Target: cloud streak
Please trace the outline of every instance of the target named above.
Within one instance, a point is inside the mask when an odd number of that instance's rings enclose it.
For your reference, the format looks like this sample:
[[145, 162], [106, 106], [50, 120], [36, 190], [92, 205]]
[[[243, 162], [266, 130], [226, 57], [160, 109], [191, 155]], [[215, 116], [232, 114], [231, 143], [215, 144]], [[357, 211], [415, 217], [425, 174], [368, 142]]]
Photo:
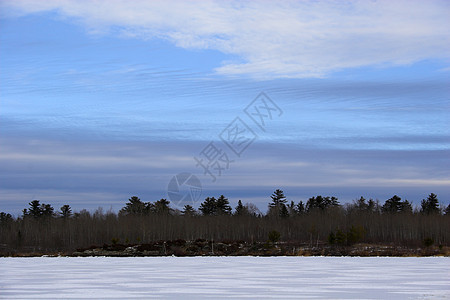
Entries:
[[415, 201], [431, 192], [437, 193], [446, 204], [448, 198], [449, 174], [448, 151], [379, 151], [306, 149], [300, 146], [287, 147], [283, 144], [257, 143], [246, 151], [244, 156], [238, 159], [214, 182], [197, 167], [193, 158], [204, 145], [198, 142], [143, 142], [121, 141], [110, 142], [81, 140], [64, 141], [42, 138], [27, 139], [5, 136], [0, 138], [1, 145], [6, 145], [0, 149], [0, 209], [17, 213], [35, 198], [58, 207], [68, 203], [77, 209], [85, 208], [94, 209], [100, 205], [119, 210], [130, 196], [137, 195], [148, 202], [167, 197], [167, 185], [171, 177], [181, 172], [191, 172], [201, 180], [203, 187], [203, 197], [224, 194], [234, 202], [241, 198], [244, 202], [253, 201], [264, 210], [274, 189], [281, 188], [295, 201], [319, 194], [334, 194], [344, 203], [363, 195], [369, 197], [384, 199], [396, 193]]
[[217, 74], [229, 76], [249, 76], [255, 78], [287, 78], [324, 77], [331, 73], [349, 68], [377, 66], [408, 65], [422, 60], [450, 58], [450, 20], [450, 4], [445, 1], [283, 1], [279, 2], [265, 1], [244, 2], [236, 1], [102, 1], [36, 1], [20, 0], [2, 2], [2, 6], [9, 8], [16, 14], [28, 14], [52, 11], [63, 17], [81, 23], [93, 34], [111, 33], [126, 37], [145, 39], [165, 39], [179, 47], [187, 49], [213, 49], [230, 55], [230, 59], [215, 69]]

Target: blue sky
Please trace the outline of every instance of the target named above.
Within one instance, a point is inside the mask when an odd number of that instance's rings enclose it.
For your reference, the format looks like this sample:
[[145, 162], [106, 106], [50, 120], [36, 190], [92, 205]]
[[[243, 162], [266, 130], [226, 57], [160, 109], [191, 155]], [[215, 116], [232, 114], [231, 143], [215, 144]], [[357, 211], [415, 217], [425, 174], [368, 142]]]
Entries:
[[[417, 204], [432, 191], [446, 204], [450, 198], [450, 116], [450, 20], [450, 5], [445, 1], [351, 1], [343, 3], [328, 1], [284, 1], [276, 4], [266, 1], [135, 1], [131, 4], [119, 1], [0, 1], [0, 210], [17, 213], [33, 199], [59, 206], [69, 204], [75, 209], [103, 207], [119, 210], [130, 196], [138, 194], [145, 202], [167, 197], [167, 184], [179, 172], [190, 172], [202, 180], [203, 197], [226, 194], [234, 206], [238, 199], [256, 204], [264, 211], [273, 190], [282, 188], [290, 200], [299, 201], [318, 194], [335, 195], [344, 203], [363, 196], [384, 201], [395, 193]], [[233, 162], [213, 183], [193, 159], [212, 141], [228, 154]], [[218, 136], [236, 117], [240, 117], [258, 137], [238, 158]], [[263, 91], [284, 113], [269, 120], [264, 132], [243, 111]]]

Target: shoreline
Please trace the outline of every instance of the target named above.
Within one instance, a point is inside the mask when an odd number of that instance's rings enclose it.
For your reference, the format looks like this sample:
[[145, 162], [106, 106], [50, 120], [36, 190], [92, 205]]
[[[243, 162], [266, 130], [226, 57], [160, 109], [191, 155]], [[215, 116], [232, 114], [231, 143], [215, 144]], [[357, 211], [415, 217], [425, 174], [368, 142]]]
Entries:
[[278, 243], [262, 242], [246, 243], [241, 241], [215, 242], [198, 239], [194, 241], [177, 240], [173, 241], [161, 241], [145, 244], [105, 244], [101, 246], [93, 245], [86, 248], [79, 248], [74, 251], [47, 251], [38, 249], [30, 251], [13, 251], [0, 253], [0, 257], [123, 257], [205, 257], [209, 256], [214, 257], [240, 257], [244, 256], [255, 257], [297, 256], [306, 257], [310, 256], [325, 257], [438, 257], [450, 257], [450, 246], [411, 247], [405, 246], [361, 243], [352, 245], [326, 245], [310, 246], [303, 243], [295, 242]]

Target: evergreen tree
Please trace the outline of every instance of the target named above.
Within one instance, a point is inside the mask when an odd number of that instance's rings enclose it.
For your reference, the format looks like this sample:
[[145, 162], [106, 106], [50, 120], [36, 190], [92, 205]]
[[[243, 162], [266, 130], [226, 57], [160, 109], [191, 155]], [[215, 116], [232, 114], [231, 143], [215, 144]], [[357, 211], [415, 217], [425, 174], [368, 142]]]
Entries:
[[338, 229], [335, 236], [335, 240], [336, 244], [341, 245], [345, 245], [347, 242], [347, 237], [345, 233], [342, 230]]
[[335, 206], [339, 206], [338, 198], [334, 197], [335, 196], [329, 197], [330, 196], [325, 197], [318, 195], [319, 196], [309, 198], [306, 205], [306, 209], [309, 213], [310, 212], [316, 209], [325, 210], [330, 207]]
[[363, 238], [365, 233], [365, 229], [361, 226], [355, 226], [353, 224], [347, 233], [347, 243], [350, 244], [354, 244], [358, 242]]
[[293, 216], [297, 215], [298, 214], [297, 207], [294, 202], [295, 201], [291, 201], [289, 205], [287, 206], [288, 210], [287, 208], [288, 215]]
[[268, 241], [273, 245], [278, 242], [279, 238], [280, 240], [281, 235], [278, 231], [274, 230], [273, 230], [268, 233]]
[[366, 204], [366, 200], [362, 195], [356, 202], [356, 207], [359, 211], [363, 211], [367, 210], [368, 206], [367, 202]]
[[41, 211], [42, 211], [41, 215], [44, 217], [53, 217], [54, 215], [54, 208], [49, 204], [42, 204], [41, 207]]
[[393, 197], [385, 201], [385, 203], [382, 207], [382, 211], [385, 213], [396, 213], [401, 211], [402, 207], [402, 205], [401, 198], [396, 195], [393, 196]]
[[72, 216], [72, 210], [70, 206], [68, 205], [64, 205], [60, 208], [60, 212], [59, 213], [62, 218], [68, 218]]
[[29, 215], [35, 218], [38, 218], [42, 216], [42, 210], [41, 205], [39, 200], [34, 200], [29, 203], [30, 206], [28, 210], [27, 215]]
[[269, 208], [268, 215], [275, 216], [284, 217], [289, 214], [287, 209], [286, 204], [287, 201], [283, 191], [279, 189], [277, 189], [271, 196], [272, 201], [273, 202], [269, 203]]
[[271, 195], [272, 203], [269, 204], [270, 207], [280, 207], [282, 203], [283, 204], [286, 204], [287, 201], [283, 191], [279, 189], [278, 189]]
[[202, 213], [204, 216], [211, 215], [216, 215], [217, 213], [217, 200], [213, 197], [207, 197], [204, 202], [201, 203], [199, 209]]
[[54, 209], [50, 204], [46, 204], [42, 203], [42, 205], [39, 200], [34, 200], [29, 203], [30, 206], [28, 210], [24, 208], [23, 213], [24, 217], [27, 216], [31, 216], [35, 218], [48, 217], [53, 217], [54, 215]]
[[157, 214], [170, 214], [171, 210], [169, 205], [170, 203], [171, 202], [166, 199], [162, 198], [154, 203], [154, 212]]
[[409, 201], [405, 199], [402, 203], [401, 201], [400, 212], [403, 213], [411, 213], [413, 212], [412, 205]]
[[240, 216], [249, 215], [249, 211], [247, 207], [243, 205], [241, 200], [238, 200], [238, 204], [235, 208], [235, 212], [234, 215], [236, 216]]
[[8, 213], [2, 212], [0, 214], [0, 225], [2, 225], [6, 224], [11, 221], [13, 220], [12, 215]]
[[195, 216], [196, 214], [196, 212], [194, 208], [190, 205], [185, 205], [182, 211], [182, 215], [185, 216]]
[[279, 212], [279, 216], [283, 218], [289, 217], [289, 212], [285, 204], [282, 204]]
[[375, 210], [376, 203], [375, 202], [373, 199], [369, 199], [367, 206], [367, 211], [370, 212], [374, 212]]
[[422, 200], [421, 205], [421, 212], [425, 214], [435, 214], [439, 213], [439, 202], [437, 197], [438, 196], [433, 193], [432, 193], [427, 197], [426, 201], [425, 199]]
[[156, 211], [156, 207], [155, 203], [149, 202], [145, 202], [144, 204], [144, 208], [143, 212], [144, 214], [155, 213]]
[[147, 212], [147, 207], [146, 203], [142, 202], [140, 198], [136, 196], [132, 196], [128, 201], [124, 207], [119, 211], [120, 214], [131, 215], [141, 215]]
[[335, 207], [340, 205], [338, 201], [338, 198], [337, 198], [333, 196], [330, 198], [331, 197], [326, 197], [327, 208], [332, 206], [336, 206]]
[[313, 197], [309, 198], [306, 204], [306, 209], [309, 213], [310, 212], [315, 209], [322, 208], [322, 196], [316, 196], [318, 197]]
[[297, 205], [297, 214], [299, 214], [299, 215], [304, 213], [305, 211], [305, 207], [303, 202], [301, 200]]
[[222, 195], [216, 200], [216, 214], [221, 215], [227, 215], [231, 214], [232, 209], [230, 205], [229, 204], [229, 200]]

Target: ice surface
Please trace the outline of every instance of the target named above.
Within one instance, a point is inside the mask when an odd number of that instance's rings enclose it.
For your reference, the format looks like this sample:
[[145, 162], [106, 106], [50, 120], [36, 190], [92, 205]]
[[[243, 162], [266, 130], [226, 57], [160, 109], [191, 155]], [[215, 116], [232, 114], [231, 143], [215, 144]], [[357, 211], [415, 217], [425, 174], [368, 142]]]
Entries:
[[102, 257], [79, 258], [61, 257], [56, 258], [41, 257], [37, 258], [0, 258], [0, 298], [124, 298], [177, 298], [188, 299], [209, 298], [262, 298], [349, 299], [450, 299], [450, 259], [443, 257], [411, 258], [353, 257], [152, 257], [124, 258]]

